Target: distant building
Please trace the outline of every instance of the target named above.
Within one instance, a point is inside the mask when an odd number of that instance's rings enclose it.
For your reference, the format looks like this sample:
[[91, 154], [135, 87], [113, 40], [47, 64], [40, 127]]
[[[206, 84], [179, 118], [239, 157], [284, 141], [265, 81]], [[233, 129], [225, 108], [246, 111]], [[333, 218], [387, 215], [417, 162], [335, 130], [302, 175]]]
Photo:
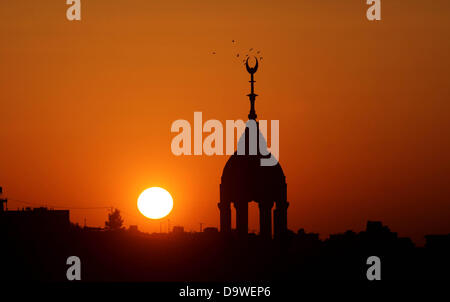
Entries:
[[431, 249], [443, 251], [447, 252], [450, 251], [450, 234], [445, 234], [447, 235], [427, 235], [425, 236], [426, 242], [425, 247]]
[[184, 227], [182, 226], [174, 226], [172, 230], [173, 233], [176, 234], [183, 234], [184, 232]]
[[139, 233], [138, 226], [136, 225], [130, 225], [128, 231], [132, 233]]
[[383, 225], [381, 221], [367, 221], [366, 230], [366, 232], [371, 233], [382, 233], [387, 234], [391, 233], [389, 227]]
[[396, 232], [392, 232], [389, 228], [388, 226], [383, 225], [381, 221], [368, 221], [366, 226], [366, 230], [360, 233], [360, 234], [365, 240], [373, 242], [382, 241], [386, 243], [389, 241], [392, 242], [398, 240], [398, 236]]
[[14, 232], [27, 233], [31, 231], [36, 232], [63, 232], [68, 230], [70, 226], [69, 214], [69, 210], [50, 210], [44, 207], [31, 209], [30, 208], [14, 211], [4, 210], [0, 211], [0, 231]]
[[7, 210], [7, 199], [2, 198], [3, 190], [1, 186], [0, 188], [0, 212], [3, 212]]
[[204, 229], [203, 232], [206, 233], [218, 233], [218, 228], [214, 227], [208, 227]]
[[94, 227], [84, 226], [83, 229], [85, 231], [90, 231], [95, 232], [104, 231], [104, 228], [100, 227]]
[[305, 241], [320, 241], [318, 233], [306, 233], [304, 229], [302, 228], [298, 230], [297, 235], [298, 239]]

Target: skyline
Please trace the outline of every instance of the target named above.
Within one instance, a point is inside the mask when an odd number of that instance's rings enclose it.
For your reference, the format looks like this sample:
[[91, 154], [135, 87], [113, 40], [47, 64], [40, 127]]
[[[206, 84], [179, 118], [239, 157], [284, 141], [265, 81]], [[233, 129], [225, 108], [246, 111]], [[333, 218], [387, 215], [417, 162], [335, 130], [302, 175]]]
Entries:
[[[236, 54], [254, 48], [260, 50], [264, 58], [255, 77], [256, 111], [260, 119], [280, 121], [280, 160], [286, 175], [289, 202], [288, 227], [296, 232], [299, 228], [325, 236], [350, 229], [363, 230], [366, 220], [381, 220], [399, 233], [421, 243], [425, 234], [450, 233], [450, 188], [447, 181], [450, 168], [450, 128], [449, 113], [450, 40], [450, 4], [445, 1], [403, 1], [383, 3], [383, 22], [373, 24], [364, 19], [366, 6], [361, 0], [342, 3], [305, 1], [284, 1], [275, 7], [265, 0], [257, 5], [252, 1], [231, 1], [223, 3], [169, 1], [157, 4], [150, 1], [108, 1], [84, 2], [83, 20], [78, 24], [66, 22], [63, 3], [18, 1], [0, 4], [0, 38], [5, 42], [0, 45], [0, 95], [0, 184], [10, 198], [65, 207], [116, 207], [122, 211], [127, 225], [136, 224], [144, 231], [158, 231], [160, 222], [149, 220], [139, 214], [136, 204], [140, 193], [150, 187], [159, 186], [168, 190], [174, 198], [174, 210], [166, 219], [196, 231], [200, 222], [217, 227], [220, 175], [228, 156], [174, 156], [169, 148], [175, 134], [170, 132], [170, 124], [179, 118], [193, 122], [194, 111], [203, 111], [203, 119], [246, 119], [248, 111], [248, 75]], [[107, 210], [71, 211], [71, 221], [83, 224], [85, 216], [91, 226], [103, 225]], [[250, 229], [258, 229], [256, 203], [249, 207]], [[10, 202], [10, 209], [24, 206]]]

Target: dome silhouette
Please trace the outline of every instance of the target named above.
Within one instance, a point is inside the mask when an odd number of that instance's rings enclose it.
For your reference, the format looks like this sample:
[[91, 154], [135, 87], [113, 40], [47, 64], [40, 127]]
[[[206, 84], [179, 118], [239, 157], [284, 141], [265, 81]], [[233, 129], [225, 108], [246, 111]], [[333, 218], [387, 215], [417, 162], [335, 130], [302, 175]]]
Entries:
[[249, 130], [247, 127], [245, 132], [238, 141], [238, 149], [242, 148], [245, 152], [245, 155], [239, 155], [237, 151], [229, 158], [224, 167], [221, 179], [222, 186], [228, 187], [223, 193], [225, 198], [231, 200], [244, 199], [249, 202], [258, 200], [267, 199], [276, 200], [285, 198], [285, 189], [286, 185], [285, 176], [281, 166], [279, 162], [272, 166], [261, 166], [261, 159], [269, 159], [271, 155], [268, 150], [266, 140], [259, 130], [259, 123], [257, 123], [257, 131], [258, 135], [257, 144], [257, 151], [255, 155], [249, 154]]
[[284, 173], [278, 161], [274, 162], [274, 165], [264, 165], [261, 160], [274, 160], [268, 150], [266, 140], [260, 131], [259, 124], [256, 120], [255, 101], [257, 95], [254, 92], [254, 74], [258, 68], [258, 62], [257, 57], [255, 66], [250, 68], [247, 57], [246, 68], [251, 76], [251, 91], [248, 95], [250, 102], [250, 112], [248, 116], [249, 120], [246, 124], [245, 130], [239, 140], [237, 150], [228, 160], [223, 170], [220, 187], [220, 201], [218, 205], [220, 212], [220, 231], [226, 233], [231, 231], [231, 203], [236, 209], [236, 230], [241, 235], [246, 235], [248, 231], [248, 203], [253, 201], [258, 203], [260, 215], [260, 235], [265, 238], [272, 238], [272, 210], [274, 203], [276, 207], [273, 214], [274, 225], [273, 229], [275, 237], [279, 237], [287, 232], [287, 209], [289, 205], [287, 201], [287, 186]]

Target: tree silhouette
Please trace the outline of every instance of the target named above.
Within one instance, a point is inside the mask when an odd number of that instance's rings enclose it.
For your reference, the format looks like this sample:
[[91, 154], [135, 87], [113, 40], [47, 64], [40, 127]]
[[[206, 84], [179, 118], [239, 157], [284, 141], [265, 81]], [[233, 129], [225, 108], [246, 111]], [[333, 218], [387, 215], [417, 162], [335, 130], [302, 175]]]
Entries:
[[118, 230], [122, 229], [123, 222], [123, 218], [122, 218], [119, 210], [118, 209], [114, 209], [109, 215], [108, 213], [108, 221], [105, 221], [105, 228], [108, 230]]

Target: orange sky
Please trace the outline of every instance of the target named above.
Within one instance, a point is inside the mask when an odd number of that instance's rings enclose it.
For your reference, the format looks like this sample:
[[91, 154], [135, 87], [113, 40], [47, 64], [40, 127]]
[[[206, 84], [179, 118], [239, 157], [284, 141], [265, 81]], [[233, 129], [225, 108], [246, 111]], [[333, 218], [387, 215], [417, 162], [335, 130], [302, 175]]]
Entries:
[[[203, 119], [244, 119], [248, 113], [249, 76], [235, 55], [252, 47], [261, 51], [264, 58], [256, 75], [256, 111], [260, 119], [280, 121], [280, 161], [287, 177], [289, 206], [288, 226], [295, 231], [300, 227], [325, 235], [350, 229], [362, 230], [367, 219], [381, 220], [403, 236], [412, 236], [417, 242], [425, 233], [450, 233], [450, 189], [448, 175], [450, 171], [450, 2], [445, 0], [429, 1], [382, 1], [382, 22], [368, 22], [365, 16], [367, 6], [363, 0], [243, 1], [212, 1], [82, 0], [82, 22], [67, 22], [65, 1], [34, 1], [16, 0], [0, 2], [0, 182], [10, 199], [19, 199], [45, 205], [80, 207], [115, 206], [123, 211], [126, 224], [137, 224], [144, 231], [159, 231], [160, 223], [141, 216], [135, 205], [140, 192], [151, 186], [161, 186], [170, 191], [174, 199], [174, 211], [167, 217], [172, 225], [184, 225], [187, 230], [198, 230], [200, 221], [207, 226], [217, 226], [220, 176], [227, 157], [189, 156], [175, 157], [171, 152], [171, 123], [178, 118], [193, 121], [193, 111], [203, 111]], [[108, 210], [73, 209], [70, 220], [95, 226], [103, 225]], [[251, 205], [250, 229], [257, 229], [257, 206]], [[25, 206], [11, 201], [9, 209]]]

